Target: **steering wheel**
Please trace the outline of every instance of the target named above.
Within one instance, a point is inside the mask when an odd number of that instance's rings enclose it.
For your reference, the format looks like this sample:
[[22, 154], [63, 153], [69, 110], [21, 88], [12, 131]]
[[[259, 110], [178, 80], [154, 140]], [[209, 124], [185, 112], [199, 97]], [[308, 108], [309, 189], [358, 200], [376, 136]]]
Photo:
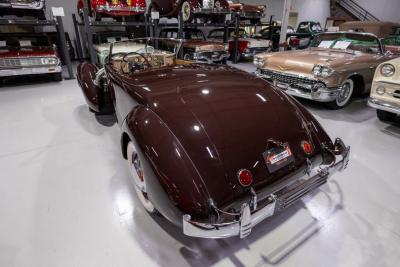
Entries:
[[[133, 70], [139, 70], [147, 68], [151, 68], [152, 66], [148, 60], [145, 56], [137, 52], [128, 52], [130, 53], [125, 53], [125, 54], [122, 59], [123, 62], [127, 64], [128, 64], [129, 70], [130, 72], [132, 67]], [[132, 64], [131, 66], [132, 62], [128, 61], [127, 58], [132, 55], [137, 55], [143, 58], [144, 60], [144, 62], [133, 62], [133, 66]], [[125, 65], [123, 69], [124, 69], [126, 65]]]

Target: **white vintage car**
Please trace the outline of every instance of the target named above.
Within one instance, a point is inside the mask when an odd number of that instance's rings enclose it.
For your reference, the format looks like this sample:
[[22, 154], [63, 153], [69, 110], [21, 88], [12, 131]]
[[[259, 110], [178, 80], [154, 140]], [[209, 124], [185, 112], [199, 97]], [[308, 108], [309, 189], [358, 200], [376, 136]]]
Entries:
[[[122, 41], [126, 41], [130, 40], [134, 37], [124, 32], [118, 31], [114, 32], [110, 32], [104, 31], [106, 32], [98, 32], [93, 38], [93, 48], [97, 56], [97, 64], [100, 66], [104, 66], [109, 55], [110, 49], [110, 44], [115, 43], [113, 50], [117, 53], [121, 53], [136, 52], [141, 53], [146, 52], [142, 49], [146, 49], [146, 45], [135, 42], [119, 42]], [[147, 53], [153, 53], [154, 49], [155, 48], [147, 46]]]
[[373, 83], [371, 92], [371, 96], [368, 103], [373, 108], [377, 109], [377, 115], [380, 120], [385, 121], [392, 121], [398, 115], [400, 115], [400, 58], [397, 58], [386, 62], [379, 65], [376, 71]]

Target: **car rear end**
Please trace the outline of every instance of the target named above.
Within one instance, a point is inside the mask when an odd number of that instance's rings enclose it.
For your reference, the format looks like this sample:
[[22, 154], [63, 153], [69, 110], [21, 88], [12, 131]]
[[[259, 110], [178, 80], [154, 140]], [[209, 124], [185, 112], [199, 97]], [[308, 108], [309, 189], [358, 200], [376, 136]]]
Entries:
[[131, 16], [144, 14], [146, 11], [146, 4], [145, 0], [98, 0], [94, 1], [94, 7], [97, 13], [99, 14], [116, 17], [123, 16]]

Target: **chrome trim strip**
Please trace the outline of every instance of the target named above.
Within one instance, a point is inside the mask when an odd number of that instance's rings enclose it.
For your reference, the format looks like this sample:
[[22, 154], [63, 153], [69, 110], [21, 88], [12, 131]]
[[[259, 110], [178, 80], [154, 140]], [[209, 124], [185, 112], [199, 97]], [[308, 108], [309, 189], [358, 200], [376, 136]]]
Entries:
[[392, 113], [400, 115], [400, 104], [391, 103], [387, 101], [381, 100], [374, 98], [370, 98], [368, 102], [368, 105], [373, 108], [380, 110], [386, 111]]

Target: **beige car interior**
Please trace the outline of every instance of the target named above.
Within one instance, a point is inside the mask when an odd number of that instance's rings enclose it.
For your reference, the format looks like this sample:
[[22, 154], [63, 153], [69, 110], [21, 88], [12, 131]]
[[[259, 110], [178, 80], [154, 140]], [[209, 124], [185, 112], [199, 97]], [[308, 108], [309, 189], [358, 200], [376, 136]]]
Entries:
[[[132, 72], [132, 65], [141, 65], [144, 69], [149, 68], [157, 68], [170, 66], [177, 65], [188, 64], [192, 64], [194, 61], [188, 61], [176, 59], [176, 55], [174, 53], [163, 51], [155, 51], [154, 53], [148, 54], [140, 54], [142, 55], [134, 54], [130, 55], [123, 60], [122, 56], [114, 58], [112, 61], [113, 66], [115, 70], [123, 72], [124, 74], [128, 74]], [[147, 60], [146, 62], [145, 57]]]

